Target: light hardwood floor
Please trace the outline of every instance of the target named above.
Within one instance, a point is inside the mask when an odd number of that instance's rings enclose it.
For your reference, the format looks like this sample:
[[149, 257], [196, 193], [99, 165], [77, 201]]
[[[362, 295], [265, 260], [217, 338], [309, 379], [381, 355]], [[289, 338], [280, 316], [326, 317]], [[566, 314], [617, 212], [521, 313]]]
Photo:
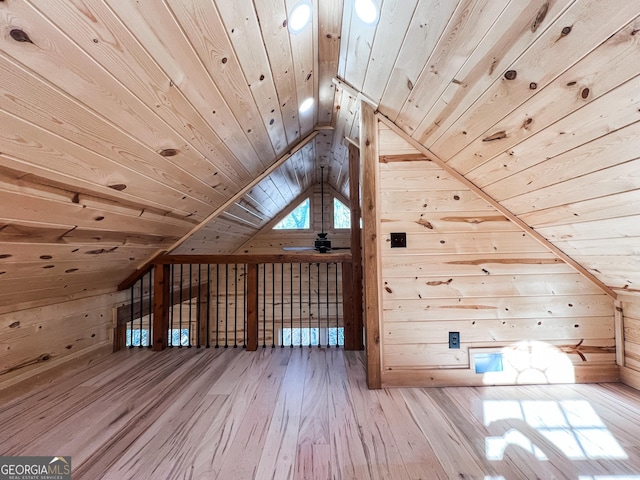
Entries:
[[232, 349], [182, 349], [156, 353], [135, 349], [112, 355], [94, 366], [59, 379], [26, 395], [4, 398], [0, 411], [0, 454], [5, 455], [71, 455], [75, 480], [114, 479], [417, 479], [521, 479], [640, 480], [640, 393], [621, 385], [588, 385], [367, 390], [362, 353], [331, 349], [266, 349], [253, 353]]

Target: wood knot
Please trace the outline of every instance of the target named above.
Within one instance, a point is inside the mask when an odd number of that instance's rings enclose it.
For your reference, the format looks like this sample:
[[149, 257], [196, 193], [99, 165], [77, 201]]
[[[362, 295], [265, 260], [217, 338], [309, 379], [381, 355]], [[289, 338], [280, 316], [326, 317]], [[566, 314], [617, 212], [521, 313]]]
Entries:
[[111, 185], [108, 185], [108, 187], [117, 191], [122, 191], [126, 189], [128, 187], [124, 184], [115, 184]]
[[536, 32], [536, 31], [542, 23], [544, 20], [547, 14], [549, 6], [549, 5], [548, 1], [547, 3], [543, 4], [541, 8], [539, 10], [533, 23], [532, 22], [531, 30], [532, 32]]
[[533, 82], [531, 82], [529, 86], [530, 89], [533, 90], [537, 89], [537, 83]]
[[498, 140], [503, 139], [507, 137], [506, 131], [499, 131], [483, 139], [483, 142], [489, 142]]
[[228, 61], [227, 57], [223, 57], [221, 61], [224, 64], [226, 64]]
[[562, 36], [566, 36], [570, 34], [572, 30], [572, 28], [571, 26], [567, 26], [563, 28], [561, 32]]
[[12, 255], [10, 254], [0, 254], [0, 259], [4, 259], [12, 257]]
[[166, 157], [171, 157], [177, 155], [178, 151], [177, 149], [169, 148], [168, 149], [164, 149], [159, 152], [160, 155]]
[[517, 75], [517, 71], [513, 70], [508, 70], [504, 75], [505, 79], [509, 80], [513, 80], [516, 79]]
[[414, 86], [415, 85], [411, 82], [412, 81], [408, 79], [407, 82], [407, 86], [410, 91], [413, 90]]
[[368, 140], [365, 141], [365, 146], [369, 147], [371, 144], [372, 143]]
[[260, 75], [259, 80], [262, 81], [266, 78], [265, 77], [264, 75]]
[[18, 328], [20, 325], [20, 321], [18, 321], [11, 323], [9, 326], [9, 328]]
[[589, 95], [590, 91], [590, 89], [588, 88], [584, 88], [581, 93], [581, 96], [583, 99], [587, 99]]
[[50, 255], [41, 255], [39, 258], [43, 260], [46, 260], [54, 258]]
[[18, 42], [22, 42], [33, 43], [28, 34], [22, 30], [20, 29], [11, 29], [10, 34], [11, 38]]

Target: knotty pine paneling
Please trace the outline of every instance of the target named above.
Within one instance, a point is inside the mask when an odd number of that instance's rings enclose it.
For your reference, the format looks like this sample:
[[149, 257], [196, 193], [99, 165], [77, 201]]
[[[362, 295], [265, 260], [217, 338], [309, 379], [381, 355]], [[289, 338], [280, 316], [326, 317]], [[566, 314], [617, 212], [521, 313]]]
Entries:
[[[446, 369], [472, 369], [472, 354], [489, 348], [509, 350], [533, 341], [535, 345], [548, 346], [568, 360], [568, 364], [588, 368], [615, 364], [614, 317], [613, 300], [590, 282], [561, 261], [478, 197], [428, 160], [416, 160], [415, 155], [407, 153], [408, 162], [401, 162], [401, 155], [388, 162], [382, 156], [379, 164], [381, 212], [382, 321], [383, 383], [392, 384], [403, 377], [403, 372], [443, 369], [437, 376], [439, 384], [447, 384]], [[390, 248], [391, 232], [407, 232], [407, 248]], [[460, 332], [461, 349], [448, 349], [448, 332]], [[471, 383], [482, 384], [482, 374], [475, 381], [471, 370], [468, 377]], [[388, 144], [397, 146], [401, 139], [395, 138]], [[383, 142], [380, 150], [392, 154]], [[388, 132], [381, 137], [382, 141], [392, 135]]]
[[621, 370], [621, 378], [623, 382], [637, 389], [640, 389], [640, 297], [637, 293], [629, 294], [620, 295], [621, 300], [620, 307], [622, 311], [622, 317], [624, 349], [624, 364]]
[[112, 347], [112, 330], [114, 326], [113, 310], [126, 301], [126, 292], [111, 293], [74, 300], [64, 301], [50, 305], [8, 312], [0, 314], [0, 388], [6, 388], [70, 361], [75, 361], [82, 356], [98, 356], [110, 352]]

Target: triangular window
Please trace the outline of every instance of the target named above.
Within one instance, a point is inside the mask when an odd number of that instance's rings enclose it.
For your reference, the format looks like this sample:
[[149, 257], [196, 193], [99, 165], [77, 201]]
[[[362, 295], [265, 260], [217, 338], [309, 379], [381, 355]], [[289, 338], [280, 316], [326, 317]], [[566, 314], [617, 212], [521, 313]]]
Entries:
[[350, 229], [351, 213], [348, 207], [338, 199], [334, 197], [334, 229]]
[[310, 229], [310, 200], [307, 198], [281, 221], [273, 227], [274, 229], [285, 230]]

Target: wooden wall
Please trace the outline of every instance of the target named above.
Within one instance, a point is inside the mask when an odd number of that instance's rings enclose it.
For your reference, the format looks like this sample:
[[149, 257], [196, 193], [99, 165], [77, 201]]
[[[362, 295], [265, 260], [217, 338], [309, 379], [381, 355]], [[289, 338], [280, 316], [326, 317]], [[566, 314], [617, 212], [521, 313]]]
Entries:
[[621, 381], [637, 389], [640, 389], [640, 296], [636, 295], [621, 295], [619, 299], [619, 303], [618, 307], [621, 318], [623, 333], [623, 338], [624, 356], [621, 367]]
[[[565, 372], [554, 372], [553, 365], [542, 359], [557, 356], [576, 381], [616, 380], [613, 300], [495, 210], [483, 200], [426, 158], [422, 157], [394, 133], [381, 126], [379, 175], [381, 268], [383, 304], [381, 323], [383, 385], [417, 385], [503, 383], [568, 381]], [[505, 373], [481, 375], [472, 370], [470, 353], [502, 349], [504, 353]], [[531, 365], [519, 373], [507, 368], [508, 358], [529, 355]], [[407, 232], [407, 248], [390, 248], [391, 232]], [[448, 332], [460, 332], [461, 349], [449, 349]], [[540, 359], [530, 352], [542, 351]]]
[[38, 375], [52, 368], [61, 366], [67, 362], [91, 361], [112, 351], [112, 334], [114, 326], [114, 310], [126, 301], [125, 292], [119, 292], [87, 297], [49, 305], [4, 312], [0, 314], [0, 389], [5, 388]]

